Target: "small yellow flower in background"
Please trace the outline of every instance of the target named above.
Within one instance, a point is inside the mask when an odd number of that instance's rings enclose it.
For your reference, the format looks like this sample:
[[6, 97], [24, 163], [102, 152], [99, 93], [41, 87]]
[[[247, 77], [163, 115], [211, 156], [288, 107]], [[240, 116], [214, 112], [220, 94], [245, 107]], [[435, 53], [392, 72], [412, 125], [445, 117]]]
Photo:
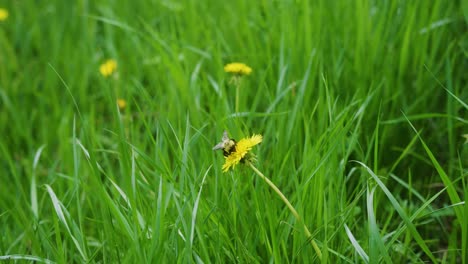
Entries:
[[117, 62], [114, 60], [112, 59], [110, 59], [108, 60], [102, 64], [100, 66], [99, 70], [101, 74], [105, 77], [107, 77], [111, 75], [117, 68]]
[[0, 8], [0, 21], [3, 21], [7, 19], [9, 15], [9, 14], [8, 10], [4, 9], [5, 8]]
[[119, 99], [121, 98], [117, 99], [117, 104], [119, 108], [121, 111], [125, 109], [127, 105], [127, 102], [123, 99]]
[[239, 63], [235, 62], [234, 63], [230, 63], [226, 65], [225, 64], [224, 71], [228, 73], [232, 73], [238, 75], [249, 75], [252, 71], [252, 69], [250, 67], [243, 63]]
[[224, 165], [222, 167], [223, 172], [227, 172], [231, 167], [233, 168], [240, 162], [245, 160], [249, 161], [253, 160], [255, 156], [249, 154], [249, 151], [256, 145], [262, 142], [262, 135], [255, 134], [251, 137], [242, 139], [235, 144], [235, 150], [230, 153], [226, 158]]
[[249, 75], [252, 71], [252, 69], [244, 63], [234, 62], [235, 63], [230, 63], [224, 66], [224, 71], [228, 73], [232, 73], [233, 75], [230, 81], [230, 83], [234, 84], [236, 88], [235, 105], [235, 112], [239, 112], [240, 89], [242, 76], [247, 75]]

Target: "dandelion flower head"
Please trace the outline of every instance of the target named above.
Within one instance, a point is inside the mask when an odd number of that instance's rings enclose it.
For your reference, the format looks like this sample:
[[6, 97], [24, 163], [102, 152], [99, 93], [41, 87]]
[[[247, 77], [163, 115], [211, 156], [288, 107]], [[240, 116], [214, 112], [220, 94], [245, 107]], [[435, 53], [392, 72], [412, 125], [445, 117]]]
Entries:
[[117, 104], [119, 108], [121, 111], [125, 109], [127, 104], [127, 102], [123, 99], [119, 99], [121, 98], [117, 99]]
[[223, 172], [227, 172], [231, 167], [235, 167], [238, 163], [246, 159], [246, 158], [250, 160], [255, 156], [252, 156], [248, 155], [250, 150], [256, 145], [262, 142], [262, 135], [255, 134], [251, 137], [242, 139], [238, 142], [237, 142], [235, 147], [235, 151], [231, 152], [226, 158], [224, 165], [222, 167]]
[[109, 60], [108, 60], [102, 64], [100, 66], [99, 70], [101, 74], [105, 77], [107, 77], [111, 75], [117, 68], [117, 63], [115, 60], [111, 59]]
[[7, 19], [9, 15], [9, 14], [8, 10], [4, 9], [5, 8], [0, 8], [0, 21], [3, 21]]
[[250, 67], [243, 63], [233, 62], [235, 63], [230, 63], [226, 65], [225, 64], [224, 71], [228, 73], [232, 73], [238, 75], [249, 75], [252, 71], [252, 69]]

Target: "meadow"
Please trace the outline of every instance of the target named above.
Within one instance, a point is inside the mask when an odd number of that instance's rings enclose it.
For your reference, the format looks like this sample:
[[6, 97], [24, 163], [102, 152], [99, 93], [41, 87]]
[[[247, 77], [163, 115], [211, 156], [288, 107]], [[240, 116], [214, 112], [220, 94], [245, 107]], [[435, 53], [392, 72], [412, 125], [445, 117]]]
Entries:
[[[68, 1], [53, 0], [47, 1], [0, 1], [0, 260], [9, 263], [440, 263], [468, 263], [468, 143], [468, 0], [398, 0], [312, 1], [296, 0], [254, 1], [240, 0]], [[222, 150], [212, 150], [222, 139], [224, 130], [236, 141], [234, 153], [246, 150], [227, 171], [222, 167], [232, 156], [224, 157]], [[243, 63], [251, 72], [224, 70], [227, 63]]]

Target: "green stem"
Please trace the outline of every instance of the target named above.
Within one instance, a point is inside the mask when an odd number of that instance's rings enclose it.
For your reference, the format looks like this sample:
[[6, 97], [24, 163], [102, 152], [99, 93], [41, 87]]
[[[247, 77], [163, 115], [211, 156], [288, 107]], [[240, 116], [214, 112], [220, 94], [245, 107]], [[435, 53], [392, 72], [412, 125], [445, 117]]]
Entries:
[[273, 182], [272, 182], [261, 172], [251, 163], [249, 161], [248, 164], [258, 176], [259, 176], [274, 190], [287, 206], [297, 220], [298, 222], [302, 223], [304, 227], [304, 231], [311, 244], [319, 258], [320, 259], [322, 258], [322, 254], [321, 251], [313, 239], [311, 234], [310, 232], [295, 209], [284, 195]]
[[236, 93], [235, 108], [235, 112], [238, 113], [239, 111], [239, 104], [240, 88], [240, 80], [237, 80], [236, 89]]

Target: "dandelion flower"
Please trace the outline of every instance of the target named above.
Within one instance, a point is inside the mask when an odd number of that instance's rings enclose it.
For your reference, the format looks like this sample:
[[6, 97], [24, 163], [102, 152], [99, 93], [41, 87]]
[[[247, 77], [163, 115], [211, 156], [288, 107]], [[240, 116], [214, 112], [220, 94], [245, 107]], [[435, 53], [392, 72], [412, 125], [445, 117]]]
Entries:
[[119, 108], [121, 111], [125, 109], [127, 104], [127, 102], [123, 99], [119, 99], [121, 98], [117, 99], [117, 104]]
[[101, 74], [105, 77], [107, 77], [111, 75], [117, 68], [117, 63], [115, 60], [111, 59], [109, 60], [108, 60], [102, 64], [100, 66], [99, 70]]
[[224, 71], [228, 73], [232, 73], [238, 75], [249, 75], [252, 71], [252, 69], [250, 67], [243, 63], [239, 63], [235, 62], [234, 63], [230, 63], [226, 65], [225, 64]]
[[225, 131], [222, 138], [222, 141], [212, 148], [215, 150], [223, 150], [223, 153], [226, 159], [224, 164], [222, 167], [223, 172], [227, 172], [232, 167], [236, 166], [239, 162], [243, 162], [253, 170], [278, 196], [286, 205], [293, 215], [303, 226], [305, 235], [318, 256], [320, 261], [322, 258], [322, 254], [320, 249], [314, 240], [311, 233], [297, 211], [286, 197], [276, 185], [260, 171], [255, 166], [252, 162], [255, 158], [255, 156], [249, 152], [254, 146], [262, 142], [262, 135], [254, 134], [253, 136], [242, 139], [238, 142], [229, 138], [227, 132]]
[[249, 75], [252, 71], [252, 69], [244, 63], [234, 62], [235, 63], [230, 63], [224, 66], [224, 71], [228, 73], [232, 73], [233, 75], [230, 81], [230, 83], [234, 84], [236, 88], [235, 105], [235, 112], [239, 112], [240, 89], [242, 76], [247, 75]]
[[9, 15], [9, 14], [8, 10], [4, 9], [5, 8], [0, 8], [0, 21], [3, 21], [7, 19]]
[[252, 161], [255, 157], [254, 155], [250, 155], [250, 150], [256, 145], [262, 142], [262, 135], [256, 134], [249, 138], [245, 138], [236, 143], [235, 150], [230, 153], [226, 158], [224, 165], [222, 167], [223, 172], [227, 172], [231, 167], [234, 168], [239, 162], [247, 160], [248, 161]]

